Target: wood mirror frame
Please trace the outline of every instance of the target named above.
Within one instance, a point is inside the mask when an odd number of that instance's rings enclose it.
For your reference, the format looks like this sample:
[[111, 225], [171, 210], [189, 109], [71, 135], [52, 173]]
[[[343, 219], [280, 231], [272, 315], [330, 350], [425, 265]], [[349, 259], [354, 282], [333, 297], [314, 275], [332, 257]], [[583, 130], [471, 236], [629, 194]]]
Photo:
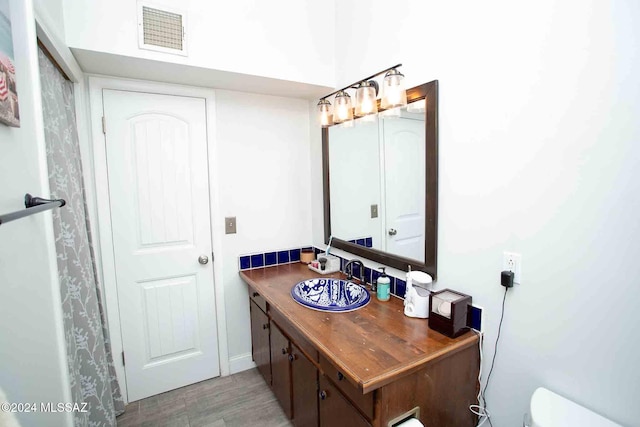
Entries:
[[[437, 277], [437, 243], [438, 191], [438, 81], [434, 80], [407, 90], [407, 98], [408, 104], [426, 98], [425, 123], [425, 152], [426, 156], [425, 167], [426, 186], [425, 209], [425, 262], [396, 255], [376, 249], [361, 246], [333, 236], [332, 247], [338, 248], [358, 256], [407, 272], [410, 265], [412, 270], [420, 270], [425, 271], [432, 276], [435, 281]], [[327, 244], [331, 235], [330, 184], [329, 145], [329, 128], [322, 128], [324, 216], [324, 232], [325, 244]]]

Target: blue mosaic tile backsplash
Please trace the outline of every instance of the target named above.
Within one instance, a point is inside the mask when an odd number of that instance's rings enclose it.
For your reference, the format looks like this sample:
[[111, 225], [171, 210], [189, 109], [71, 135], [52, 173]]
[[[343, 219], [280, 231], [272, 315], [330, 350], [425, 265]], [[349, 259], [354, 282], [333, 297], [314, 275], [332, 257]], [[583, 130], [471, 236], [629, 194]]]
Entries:
[[366, 238], [362, 238], [349, 240], [350, 243], [353, 243], [362, 246], [366, 247], [371, 248], [373, 247], [372, 242], [372, 237], [364, 237]]
[[263, 253], [246, 255], [241, 255], [239, 258], [239, 270], [247, 270], [269, 266], [299, 262], [300, 258], [301, 248], [294, 248], [294, 249], [275, 251]]
[[482, 315], [482, 309], [478, 307], [472, 305], [468, 314], [467, 325], [468, 326], [477, 330], [477, 331], [481, 331], [482, 323], [481, 325]]
[[[301, 250], [306, 249], [314, 249], [316, 256], [324, 252], [324, 250], [316, 247], [306, 246], [307, 247], [296, 248], [285, 250], [272, 251], [263, 253], [242, 255], [239, 258], [239, 266], [240, 270], [246, 270], [265, 267], [299, 262]], [[389, 275], [391, 287], [391, 293], [395, 296], [404, 299], [406, 291], [406, 280]], [[472, 306], [468, 316], [467, 325], [479, 331], [481, 330], [482, 309], [474, 306]], [[370, 284], [376, 281], [382, 272], [365, 266], [364, 271], [365, 281]], [[364, 246], [371, 247], [371, 238], [353, 240], [352, 243], [361, 244]], [[353, 265], [353, 276], [360, 279], [360, 265]], [[339, 256], [341, 263], [341, 270], [344, 270], [344, 266], [350, 260]]]
[[[307, 246], [305, 247], [254, 254], [241, 255], [239, 258], [239, 270], [245, 270], [299, 262], [301, 250], [308, 249], [313, 249], [316, 256], [324, 252], [324, 250], [316, 247]], [[388, 276], [391, 280], [391, 293], [397, 297], [404, 298], [406, 289], [406, 281], [392, 276]], [[380, 271], [365, 266], [364, 276], [365, 274], [365, 281], [369, 284], [375, 282], [380, 275]], [[354, 277], [360, 278], [360, 265], [354, 265], [353, 272]], [[371, 238], [361, 239], [363, 246], [367, 245], [371, 248]], [[349, 260], [339, 256], [341, 263], [341, 270], [344, 270], [344, 266]]]

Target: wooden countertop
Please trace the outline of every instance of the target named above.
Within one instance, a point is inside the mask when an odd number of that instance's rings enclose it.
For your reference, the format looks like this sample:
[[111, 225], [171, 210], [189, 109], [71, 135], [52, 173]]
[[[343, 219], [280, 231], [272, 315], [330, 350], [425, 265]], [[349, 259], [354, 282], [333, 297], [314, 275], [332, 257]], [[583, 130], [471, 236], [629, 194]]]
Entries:
[[[388, 302], [379, 302], [372, 292], [370, 304], [356, 311], [343, 313], [320, 312], [303, 306], [294, 301], [290, 294], [291, 289], [297, 282], [321, 276], [300, 263], [295, 263], [239, 272], [240, 276], [265, 298], [270, 305], [286, 317], [302, 334], [309, 341], [344, 374], [359, 386], [364, 394], [420, 369], [430, 362], [473, 345], [477, 345], [477, 335], [469, 332], [453, 340], [428, 328], [428, 320], [405, 317], [403, 300], [393, 297]], [[345, 278], [339, 272], [322, 277]]]

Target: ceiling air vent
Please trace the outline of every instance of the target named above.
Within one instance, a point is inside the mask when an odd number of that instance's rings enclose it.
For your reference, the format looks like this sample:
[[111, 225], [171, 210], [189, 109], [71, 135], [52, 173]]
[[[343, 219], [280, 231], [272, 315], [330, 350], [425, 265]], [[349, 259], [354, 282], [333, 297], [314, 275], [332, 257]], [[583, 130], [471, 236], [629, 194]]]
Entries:
[[138, 15], [139, 39], [139, 47], [143, 49], [153, 50], [168, 53], [187, 55], [185, 33], [184, 29], [186, 25], [185, 14], [174, 10], [163, 10], [143, 4], [139, 4]]

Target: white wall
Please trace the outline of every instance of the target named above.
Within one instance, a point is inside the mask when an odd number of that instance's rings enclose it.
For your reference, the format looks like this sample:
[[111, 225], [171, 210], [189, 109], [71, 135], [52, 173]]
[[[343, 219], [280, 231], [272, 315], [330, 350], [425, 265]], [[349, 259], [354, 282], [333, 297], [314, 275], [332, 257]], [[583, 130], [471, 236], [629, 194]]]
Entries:
[[227, 317], [228, 347], [232, 372], [243, 363], [251, 360], [250, 325], [247, 286], [238, 275], [238, 255], [246, 253], [300, 247], [311, 242], [311, 200], [309, 184], [310, 164], [309, 124], [308, 103], [303, 100], [220, 90], [216, 93], [216, 148], [217, 160], [211, 171], [220, 188], [218, 196], [222, 217], [235, 216], [237, 220], [237, 234], [221, 235], [223, 252], [214, 265], [223, 269], [222, 273]]
[[129, 0], [95, 1], [74, 0], [63, 0], [67, 43], [72, 48], [115, 54], [130, 57], [142, 58], [192, 66], [292, 81], [330, 86], [334, 83], [333, 49], [334, 21], [334, 2], [318, 2], [310, 0], [282, 0], [275, 2], [261, 2], [253, 0], [214, 2], [203, 0], [191, 0], [180, 2], [169, 0], [152, 0], [156, 7], [183, 8], [187, 13], [187, 24], [186, 33], [188, 48], [187, 57], [138, 49], [137, 2]]
[[62, 40], [65, 38], [64, 19], [63, 4], [63, 0], [33, 0], [35, 10], [38, 18], [46, 22], [55, 33], [56, 36]]
[[[11, 402], [70, 402], [70, 392], [68, 383], [60, 300], [51, 214], [48, 212], [0, 225], [0, 326], [0, 384]], [[10, 0], [18, 95], [20, 103], [21, 128], [9, 128], [0, 124], [0, 180], [2, 187], [0, 194], [0, 212], [6, 213], [24, 208], [24, 193], [48, 197], [49, 190], [47, 174], [37, 54], [34, 10], [31, 0]], [[18, 414], [23, 426], [72, 425], [70, 414]]]
[[[338, 87], [401, 61], [409, 87], [435, 79], [440, 80], [440, 136], [438, 286], [456, 289], [473, 295], [474, 303], [486, 307], [485, 370], [492, 356], [504, 290], [498, 283], [504, 249], [523, 254], [523, 284], [509, 291], [497, 359], [487, 396], [495, 427], [521, 424], [532, 391], [543, 385], [624, 425], [640, 425], [636, 411], [640, 389], [640, 335], [633, 329], [637, 323], [640, 229], [637, 218], [640, 205], [640, 130], [637, 119], [640, 115], [640, 34], [634, 25], [640, 18], [640, 3], [630, 0], [508, 2], [446, 2], [406, 0], [393, 3], [375, 0], [366, 8], [354, 0], [336, 2], [336, 74]], [[322, 243], [321, 191], [319, 150], [320, 129], [311, 119], [314, 244]]]

